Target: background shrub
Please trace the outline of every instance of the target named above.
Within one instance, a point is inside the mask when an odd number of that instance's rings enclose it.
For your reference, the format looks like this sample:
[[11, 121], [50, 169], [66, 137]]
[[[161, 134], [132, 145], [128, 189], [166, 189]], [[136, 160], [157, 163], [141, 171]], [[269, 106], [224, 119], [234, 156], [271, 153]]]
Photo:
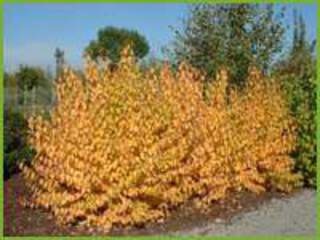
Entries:
[[280, 79], [282, 87], [288, 101], [291, 114], [294, 116], [297, 122], [297, 126], [298, 140], [297, 147], [293, 154], [295, 161], [295, 167], [296, 171], [301, 173], [304, 177], [305, 186], [314, 187], [316, 186], [316, 78], [316, 69], [315, 46], [315, 42], [309, 42], [306, 38], [306, 29], [304, 21], [302, 17], [299, 17], [295, 11], [294, 18], [294, 36], [292, 46], [288, 54], [276, 67], [275, 75]]
[[4, 178], [6, 179], [18, 170], [18, 163], [23, 162], [30, 161], [33, 155], [33, 153], [31, 149], [27, 143], [27, 134], [28, 128], [27, 121], [24, 117], [22, 113], [13, 111], [13, 110], [6, 109], [4, 113]]
[[309, 76], [309, 78], [301, 78], [298, 76], [283, 76], [283, 86], [289, 100], [291, 113], [295, 118], [297, 122], [297, 130], [298, 136], [297, 147], [292, 155], [295, 160], [295, 167], [296, 171], [301, 173], [304, 177], [304, 182], [305, 186], [312, 187], [316, 187], [316, 160], [317, 156], [316, 149], [316, 80], [315, 76]]

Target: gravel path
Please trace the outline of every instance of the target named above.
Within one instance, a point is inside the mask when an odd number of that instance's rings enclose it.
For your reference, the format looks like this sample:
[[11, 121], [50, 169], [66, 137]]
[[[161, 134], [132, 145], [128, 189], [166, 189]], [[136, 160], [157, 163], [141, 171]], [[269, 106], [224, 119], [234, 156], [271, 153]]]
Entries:
[[[316, 192], [311, 190], [304, 189], [288, 195], [270, 191], [259, 195], [248, 192], [239, 192], [229, 196], [224, 200], [212, 205], [207, 213], [202, 213], [191, 204], [187, 204], [176, 211], [162, 224], [155, 223], [147, 225], [143, 228], [123, 229], [116, 229], [110, 234], [116, 236], [145, 236], [164, 235], [168, 236], [176, 235], [180, 236], [189, 235], [201, 235], [222, 236], [230, 235], [234, 236], [253, 235], [315, 235], [316, 211]], [[38, 209], [30, 209], [22, 207], [17, 198], [28, 195], [21, 175], [17, 174], [4, 183], [4, 233], [8, 236], [32, 236], [36, 235], [47, 236], [76, 235], [80, 236], [105, 235], [111, 235], [103, 231], [97, 230], [93, 232], [85, 228], [79, 228], [75, 226], [58, 226], [47, 213]]]
[[312, 190], [304, 190], [297, 193], [289, 199], [274, 199], [258, 208], [257, 210], [245, 213], [233, 218], [229, 223], [225, 223], [218, 219], [218, 220], [203, 227], [190, 229], [185, 231], [175, 232], [174, 235], [213, 235], [226, 236], [231, 235], [235, 236], [252, 235], [315, 235], [316, 229], [316, 192]]

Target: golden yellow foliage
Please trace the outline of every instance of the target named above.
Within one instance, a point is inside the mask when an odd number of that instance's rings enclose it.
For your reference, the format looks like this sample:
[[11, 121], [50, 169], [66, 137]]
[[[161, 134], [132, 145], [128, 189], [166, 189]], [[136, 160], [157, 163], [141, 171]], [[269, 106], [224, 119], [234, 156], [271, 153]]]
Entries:
[[24, 177], [33, 195], [29, 205], [44, 208], [54, 214], [60, 223], [70, 223], [84, 219], [88, 225], [110, 227], [114, 225], [129, 226], [163, 219], [170, 214], [171, 209], [187, 200], [193, 199], [197, 205], [203, 208], [215, 200], [224, 198], [227, 192], [245, 189], [259, 193], [273, 186], [284, 191], [290, 191], [299, 180], [299, 176], [291, 174], [292, 164], [289, 154], [295, 147], [294, 122], [288, 114], [286, 104], [277, 83], [270, 79], [264, 79], [256, 70], [252, 70], [246, 88], [241, 91], [232, 90], [227, 102], [226, 89], [228, 82], [227, 72], [222, 70], [210, 88], [211, 97], [208, 102], [203, 100], [201, 75], [186, 64], [181, 64], [176, 75], [165, 65], [158, 75], [152, 69], [144, 75], [136, 65], [129, 48], [125, 48], [119, 66], [112, 72], [107, 68], [102, 68], [89, 61], [86, 67], [86, 81], [81, 80], [70, 70], [65, 71], [65, 79], [60, 80], [56, 85], [58, 101], [48, 120], [38, 116], [30, 119], [31, 137], [30, 141], [37, 153], [30, 167], [23, 167]]

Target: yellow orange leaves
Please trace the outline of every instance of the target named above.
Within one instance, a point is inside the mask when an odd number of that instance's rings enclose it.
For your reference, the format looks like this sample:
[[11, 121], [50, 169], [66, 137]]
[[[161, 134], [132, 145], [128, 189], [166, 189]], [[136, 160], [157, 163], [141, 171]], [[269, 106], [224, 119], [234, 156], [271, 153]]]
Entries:
[[32, 200], [26, 203], [33, 207], [43, 207], [55, 215], [58, 221], [63, 224], [72, 223], [80, 217], [90, 226], [98, 225], [110, 228], [115, 224], [125, 226], [140, 225], [150, 221], [159, 221], [170, 214], [170, 209], [192, 198], [198, 206], [204, 208], [213, 201], [224, 198], [227, 191], [235, 191], [245, 189], [258, 193], [274, 186], [283, 191], [290, 191], [299, 181], [299, 176], [291, 173], [293, 165], [289, 154], [295, 147], [295, 125], [287, 110], [285, 101], [276, 82], [265, 78], [254, 68], [251, 72], [247, 85], [241, 92], [231, 88], [228, 102], [226, 90], [228, 83], [227, 70], [221, 70], [213, 83], [208, 86], [210, 94], [208, 103], [202, 97], [203, 82], [204, 76], [184, 62], [175, 74], [166, 63], [158, 75], [152, 69], [144, 74], [136, 64], [131, 49], [126, 47], [118, 66], [113, 71], [89, 61], [86, 66], [86, 80], [81, 79], [69, 69], [64, 72], [65, 79], [58, 81], [56, 85], [58, 101], [48, 120], [38, 116], [30, 119], [30, 142], [37, 153], [30, 167], [22, 167], [26, 182], [32, 191]]

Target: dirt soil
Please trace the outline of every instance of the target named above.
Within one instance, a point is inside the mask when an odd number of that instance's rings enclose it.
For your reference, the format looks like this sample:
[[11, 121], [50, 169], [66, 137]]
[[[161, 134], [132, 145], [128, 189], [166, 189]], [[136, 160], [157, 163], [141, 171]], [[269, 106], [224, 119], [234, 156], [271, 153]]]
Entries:
[[290, 196], [274, 191], [265, 193], [258, 195], [247, 192], [236, 193], [229, 196], [224, 200], [212, 204], [206, 213], [201, 212], [194, 207], [189, 201], [172, 212], [171, 216], [166, 219], [163, 223], [151, 223], [139, 228], [137, 227], [129, 229], [119, 228], [114, 228], [110, 233], [106, 232], [102, 229], [90, 229], [83, 226], [61, 226], [57, 225], [51, 215], [40, 209], [32, 209], [24, 208], [18, 200], [21, 197], [29, 195], [25, 187], [23, 179], [19, 173], [4, 182], [4, 236], [74, 236], [111, 235], [115, 236], [152, 235], [169, 235], [174, 232], [180, 231], [191, 228], [204, 226], [209, 222], [229, 222], [231, 218], [241, 213], [251, 211], [262, 205], [264, 203], [276, 198], [286, 198]]

